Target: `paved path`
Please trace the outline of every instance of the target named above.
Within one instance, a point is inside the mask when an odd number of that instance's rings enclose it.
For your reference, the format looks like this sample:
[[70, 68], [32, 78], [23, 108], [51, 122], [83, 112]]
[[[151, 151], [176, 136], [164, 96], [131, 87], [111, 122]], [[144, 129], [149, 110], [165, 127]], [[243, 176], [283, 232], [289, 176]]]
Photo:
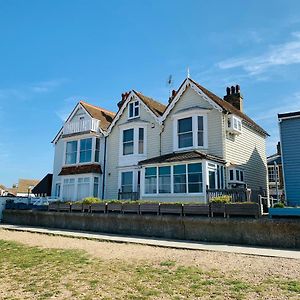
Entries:
[[141, 237], [106, 234], [91, 232], [75, 231], [58, 229], [35, 227], [12, 225], [0, 224], [0, 229], [46, 234], [77, 238], [82, 238], [94, 240], [124, 243], [130, 243], [163, 247], [171, 248], [195, 250], [216, 251], [254, 255], [274, 257], [278, 257], [300, 259], [300, 251], [294, 250], [288, 250], [274, 249], [250, 246], [243, 246], [208, 243], [202, 243], [189, 241], [175, 240], [167, 240], [155, 238]]

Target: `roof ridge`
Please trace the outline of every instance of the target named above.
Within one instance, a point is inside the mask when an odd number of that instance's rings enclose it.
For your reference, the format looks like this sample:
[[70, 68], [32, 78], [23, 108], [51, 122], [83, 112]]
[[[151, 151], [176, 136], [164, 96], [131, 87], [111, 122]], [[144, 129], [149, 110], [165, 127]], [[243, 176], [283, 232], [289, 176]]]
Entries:
[[106, 113], [115, 115], [116, 113], [103, 108], [99, 106], [94, 105], [86, 102], [82, 100], [78, 101], [82, 104], [88, 105], [100, 110], [106, 112]]
[[155, 99], [153, 99], [153, 98], [143, 94], [142, 92], [137, 91], [133, 89], [132, 91], [138, 95], [140, 94], [141, 95], [147, 98], [148, 98], [153, 101], [161, 105], [166, 106], [166, 105]]

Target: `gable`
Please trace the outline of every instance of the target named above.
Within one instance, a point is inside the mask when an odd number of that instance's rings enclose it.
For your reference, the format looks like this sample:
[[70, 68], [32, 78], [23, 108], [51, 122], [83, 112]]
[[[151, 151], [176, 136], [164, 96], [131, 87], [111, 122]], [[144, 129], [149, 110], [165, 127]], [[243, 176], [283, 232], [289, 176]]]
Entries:
[[81, 119], [89, 119], [92, 117], [80, 106], [78, 106], [78, 107], [75, 111], [73, 115], [70, 116], [70, 119], [67, 120], [66, 123], [69, 122], [76, 122], [80, 120]]

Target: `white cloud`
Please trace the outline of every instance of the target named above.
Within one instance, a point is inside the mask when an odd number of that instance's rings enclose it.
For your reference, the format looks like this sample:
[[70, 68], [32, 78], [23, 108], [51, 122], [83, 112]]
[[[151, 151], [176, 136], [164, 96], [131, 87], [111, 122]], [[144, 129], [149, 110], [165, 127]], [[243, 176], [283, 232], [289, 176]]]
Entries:
[[33, 95], [41, 93], [45, 93], [50, 92], [56, 89], [66, 83], [68, 80], [64, 78], [57, 78], [59, 79], [55, 79], [47, 81], [43, 81], [36, 83], [31, 83], [26, 85], [22, 85], [18, 87], [14, 88], [10, 88], [0, 89], [0, 99], [11, 99], [26, 100], [32, 97]]
[[224, 69], [241, 68], [245, 71], [250, 75], [255, 75], [260, 74], [266, 72], [270, 68], [276, 66], [282, 66], [287, 65], [296, 64], [300, 63], [300, 32], [293, 32], [292, 34], [293, 40], [285, 43], [279, 44], [275, 46], [271, 46], [266, 52], [260, 55], [252, 57], [246, 57], [234, 58], [222, 61], [217, 64], [220, 69]]

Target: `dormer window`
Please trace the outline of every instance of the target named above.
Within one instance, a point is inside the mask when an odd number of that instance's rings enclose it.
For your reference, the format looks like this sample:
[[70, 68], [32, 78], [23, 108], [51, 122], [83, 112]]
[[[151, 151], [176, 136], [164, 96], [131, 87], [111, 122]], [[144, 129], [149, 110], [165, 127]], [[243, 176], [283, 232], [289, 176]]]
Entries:
[[128, 118], [130, 119], [134, 118], [139, 117], [139, 101], [136, 101], [129, 103], [129, 105]]
[[232, 133], [235, 134], [240, 134], [242, 131], [242, 120], [236, 116], [232, 115], [229, 115], [228, 118], [227, 130]]

